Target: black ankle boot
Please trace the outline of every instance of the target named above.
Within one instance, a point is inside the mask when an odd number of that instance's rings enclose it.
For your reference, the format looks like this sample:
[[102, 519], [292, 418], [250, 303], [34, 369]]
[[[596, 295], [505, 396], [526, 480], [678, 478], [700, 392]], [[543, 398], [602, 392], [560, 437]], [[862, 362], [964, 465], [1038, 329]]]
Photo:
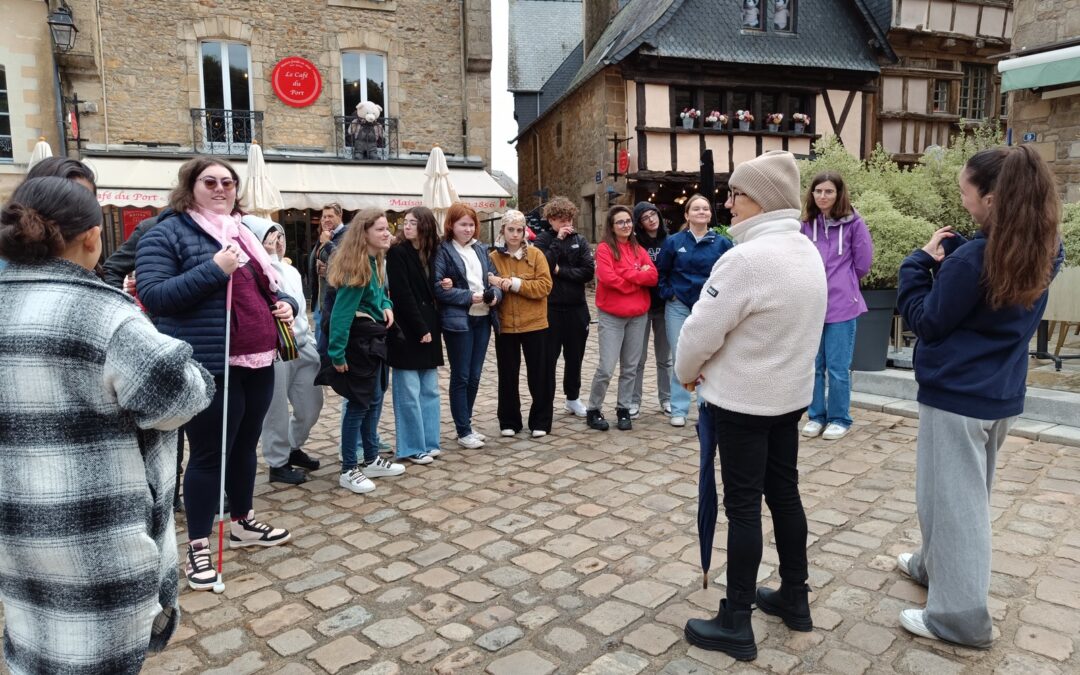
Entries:
[[751, 609], [733, 610], [728, 607], [727, 600], [722, 599], [718, 616], [711, 620], [692, 619], [687, 622], [684, 633], [690, 644], [706, 650], [723, 652], [738, 660], [745, 661], [754, 660], [758, 655], [751, 623]]
[[632, 423], [629, 409], [625, 408], [617, 408], [617, 428], [620, 430], [632, 430]]
[[765, 588], [758, 588], [756, 594], [757, 605], [764, 613], [779, 617], [792, 630], [804, 632], [812, 631], [813, 626], [808, 601], [809, 588], [806, 584], [796, 585], [786, 585], [782, 583], [779, 590], [773, 590]]
[[587, 410], [587, 424], [590, 428], [601, 431], [607, 431], [609, 427], [608, 423], [599, 410]]

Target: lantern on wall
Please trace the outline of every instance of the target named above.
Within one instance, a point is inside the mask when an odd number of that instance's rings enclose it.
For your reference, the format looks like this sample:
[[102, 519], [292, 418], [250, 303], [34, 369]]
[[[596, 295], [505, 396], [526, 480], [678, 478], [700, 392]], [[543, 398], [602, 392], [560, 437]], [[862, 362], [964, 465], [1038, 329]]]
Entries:
[[69, 52], [74, 46], [78, 30], [74, 23], [71, 9], [65, 2], [61, 2], [60, 6], [49, 14], [47, 19], [55, 50], [59, 52]]

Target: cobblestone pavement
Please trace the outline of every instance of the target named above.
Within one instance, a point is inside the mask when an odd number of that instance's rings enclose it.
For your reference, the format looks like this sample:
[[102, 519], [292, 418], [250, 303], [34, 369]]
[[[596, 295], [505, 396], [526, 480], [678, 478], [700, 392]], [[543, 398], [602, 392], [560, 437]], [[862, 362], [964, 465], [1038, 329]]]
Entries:
[[[995, 530], [991, 605], [998, 637], [991, 650], [978, 651], [912, 637], [898, 627], [898, 611], [924, 602], [926, 592], [897, 573], [894, 556], [915, 547], [919, 538], [914, 502], [915, 420], [859, 410], [853, 432], [840, 442], [809, 441], [801, 449], [802, 491], [809, 522], [813, 633], [794, 633], [758, 611], [753, 617], [760, 657], [749, 664], [687, 646], [681, 632], [686, 619], [714, 614], [723, 588], [725, 524], [721, 514], [709, 590], [703, 590], [695, 525], [698, 453], [692, 426], [674, 429], [657, 409], [651, 371], [644, 410], [631, 432], [587, 430], [582, 420], [559, 414], [551, 436], [499, 438], [495, 415], [495, 370], [492, 350], [477, 406], [477, 428], [492, 438], [482, 450], [462, 450], [453, 442], [449, 411], [443, 405], [444, 455], [429, 466], [410, 466], [403, 477], [377, 479], [377, 491], [357, 496], [337, 487], [337, 399], [331, 400], [308, 448], [324, 460], [311, 481], [297, 488], [266, 484], [263, 468], [255, 502], [261, 518], [293, 529], [293, 544], [270, 549], [226, 551], [226, 593], [182, 592], [183, 623], [168, 651], [147, 661], [147, 673], [491, 673], [495, 675], [757, 672], [796, 673], [1080, 673], [1080, 529], [1080, 450], [1010, 438], [1001, 454], [992, 506]], [[759, 580], [777, 584], [775, 551], [768, 533]], [[393, 440], [392, 408], [387, 402], [382, 435]], [[595, 363], [586, 361], [586, 388]]]

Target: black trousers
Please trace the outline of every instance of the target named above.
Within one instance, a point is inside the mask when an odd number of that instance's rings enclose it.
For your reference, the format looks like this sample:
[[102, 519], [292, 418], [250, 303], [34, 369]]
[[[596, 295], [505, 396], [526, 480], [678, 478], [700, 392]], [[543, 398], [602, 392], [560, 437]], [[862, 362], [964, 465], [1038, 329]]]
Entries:
[[750, 605], [755, 601], [756, 579], [762, 554], [761, 502], [763, 494], [772, 516], [776, 546], [780, 562], [779, 574], [784, 585], [803, 585], [809, 576], [806, 550], [807, 524], [798, 488], [798, 421], [806, 408], [776, 416], [757, 416], [730, 411], [708, 403], [718, 444], [724, 495], [723, 502], [728, 523], [727, 544], [727, 597], [729, 602]]
[[550, 432], [553, 418], [554, 380], [554, 364], [547, 356], [548, 329], [520, 333], [501, 333], [496, 336], [496, 350], [498, 373], [498, 403], [497, 414], [500, 429], [512, 429], [519, 432], [522, 428], [521, 402], [519, 392], [519, 379], [522, 353], [525, 361], [529, 393], [532, 400], [528, 420], [528, 429]]
[[[590, 317], [587, 305], [569, 306], [557, 306], [548, 304], [549, 331], [547, 352], [550, 372], [554, 373], [561, 352], [564, 360], [563, 389], [565, 397], [569, 400], [576, 400], [580, 397], [581, 381], [581, 369], [590, 326]], [[553, 375], [551, 385], [551, 399], [554, 400], [555, 390], [555, 379]]]

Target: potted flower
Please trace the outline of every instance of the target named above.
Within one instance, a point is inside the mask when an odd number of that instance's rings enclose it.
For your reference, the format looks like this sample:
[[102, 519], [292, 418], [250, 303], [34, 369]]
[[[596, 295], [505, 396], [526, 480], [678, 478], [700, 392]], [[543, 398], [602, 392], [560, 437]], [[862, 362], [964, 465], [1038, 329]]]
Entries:
[[795, 133], [804, 133], [806, 128], [810, 125], [811, 120], [811, 116], [801, 113], [795, 113], [792, 117], [793, 124]]
[[739, 129], [743, 131], [747, 131], [750, 129], [750, 125], [754, 122], [754, 117], [749, 110], [738, 110], [736, 114], [736, 118], [739, 122]]
[[770, 113], [767, 117], [766, 121], [770, 132], [776, 132], [779, 130], [779, 126], [782, 122], [783, 118], [783, 113]]
[[720, 113], [719, 111], [713, 110], [705, 117], [705, 122], [709, 124], [714, 128], [721, 129], [728, 123], [728, 117], [724, 114]]
[[700, 111], [691, 107], [686, 108], [679, 114], [682, 121], [683, 127], [689, 129], [694, 127], [695, 121], [700, 115]]

